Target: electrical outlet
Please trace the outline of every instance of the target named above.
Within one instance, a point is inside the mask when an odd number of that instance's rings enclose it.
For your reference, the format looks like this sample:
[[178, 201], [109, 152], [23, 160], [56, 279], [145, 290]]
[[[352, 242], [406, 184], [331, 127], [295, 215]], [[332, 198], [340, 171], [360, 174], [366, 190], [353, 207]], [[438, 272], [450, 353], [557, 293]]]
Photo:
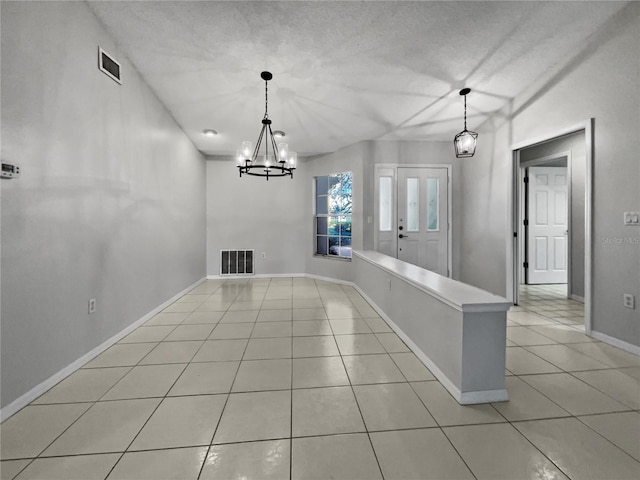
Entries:
[[640, 226], [640, 212], [624, 212], [624, 225], [627, 226]]
[[263, 258], [261, 259], [266, 259], [266, 252], [262, 252], [261, 257]]
[[388, 290], [391, 291], [392, 285], [392, 281], [389, 277], [388, 282]]
[[633, 295], [629, 294], [623, 294], [623, 303], [624, 307], [631, 309], [635, 309], [635, 299]]
[[90, 314], [95, 313], [96, 309], [96, 300], [95, 298], [91, 298], [88, 302], [88, 313]]

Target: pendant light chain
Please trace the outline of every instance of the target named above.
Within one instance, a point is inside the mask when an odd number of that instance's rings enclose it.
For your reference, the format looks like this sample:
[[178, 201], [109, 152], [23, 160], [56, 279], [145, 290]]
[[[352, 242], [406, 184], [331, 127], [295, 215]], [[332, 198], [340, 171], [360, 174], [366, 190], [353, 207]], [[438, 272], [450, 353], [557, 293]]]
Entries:
[[467, 130], [467, 119], [466, 117], [467, 113], [466, 96], [465, 94], [464, 96], [464, 130]]

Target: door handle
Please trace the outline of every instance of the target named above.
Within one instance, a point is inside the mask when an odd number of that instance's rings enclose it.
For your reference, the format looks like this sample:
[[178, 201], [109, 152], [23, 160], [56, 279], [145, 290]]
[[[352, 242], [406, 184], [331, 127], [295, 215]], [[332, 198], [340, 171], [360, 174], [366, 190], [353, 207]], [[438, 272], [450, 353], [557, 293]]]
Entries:
[[402, 239], [403, 238], [409, 238], [407, 235], [399, 234], [398, 238]]

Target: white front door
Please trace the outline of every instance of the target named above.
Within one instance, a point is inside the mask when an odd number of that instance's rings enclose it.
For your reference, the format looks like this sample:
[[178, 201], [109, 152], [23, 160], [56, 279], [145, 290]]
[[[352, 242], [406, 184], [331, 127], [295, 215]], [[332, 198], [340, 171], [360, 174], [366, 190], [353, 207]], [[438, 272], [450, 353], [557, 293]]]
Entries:
[[449, 230], [448, 207], [448, 169], [444, 168], [400, 167], [398, 171], [397, 184], [397, 258], [412, 264], [431, 270], [444, 276], [448, 276], [448, 240]]
[[528, 275], [527, 279], [529, 284], [567, 283], [567, 254], [568, 222], [567, 167], [530, 167], [528, 174], [529, 179], [528, 198]]

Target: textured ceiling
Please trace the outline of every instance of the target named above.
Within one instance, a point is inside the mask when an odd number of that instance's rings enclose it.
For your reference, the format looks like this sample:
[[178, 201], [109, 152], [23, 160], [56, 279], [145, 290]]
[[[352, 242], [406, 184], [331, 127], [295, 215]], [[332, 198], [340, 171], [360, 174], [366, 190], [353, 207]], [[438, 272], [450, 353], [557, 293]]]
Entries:
[[[353, 2], [294, 1], [290, 2], [246, 1], [100, 1], [89, 1], [90, 6], [196, 146], [205, 154], [222, 155], [234, 153], [242, 140], [256, 141], [264, 111], [264, 85], [259, 72], [269, 70], [275, 76], [269, 84], [269, 113], [274, 129], [284, 130], [290, 147], [302, 156], [330, 152], [359, 141], [372, 139], [449, 140], [462, 129], [463, 102], [457, 91], [466, 86], [473, 90], [468, 97], [468, 129], [476, 129], [489, 115], [545, 74], [566, 64], [585, 47], [586, 41], [605, 21], [624, 6], [625, 2], [506, 2], [484, 1], [467, 2], [399, 1]], [[206, 127], [219, 131], [219, 135], [209, 139], [201, 134]]]

